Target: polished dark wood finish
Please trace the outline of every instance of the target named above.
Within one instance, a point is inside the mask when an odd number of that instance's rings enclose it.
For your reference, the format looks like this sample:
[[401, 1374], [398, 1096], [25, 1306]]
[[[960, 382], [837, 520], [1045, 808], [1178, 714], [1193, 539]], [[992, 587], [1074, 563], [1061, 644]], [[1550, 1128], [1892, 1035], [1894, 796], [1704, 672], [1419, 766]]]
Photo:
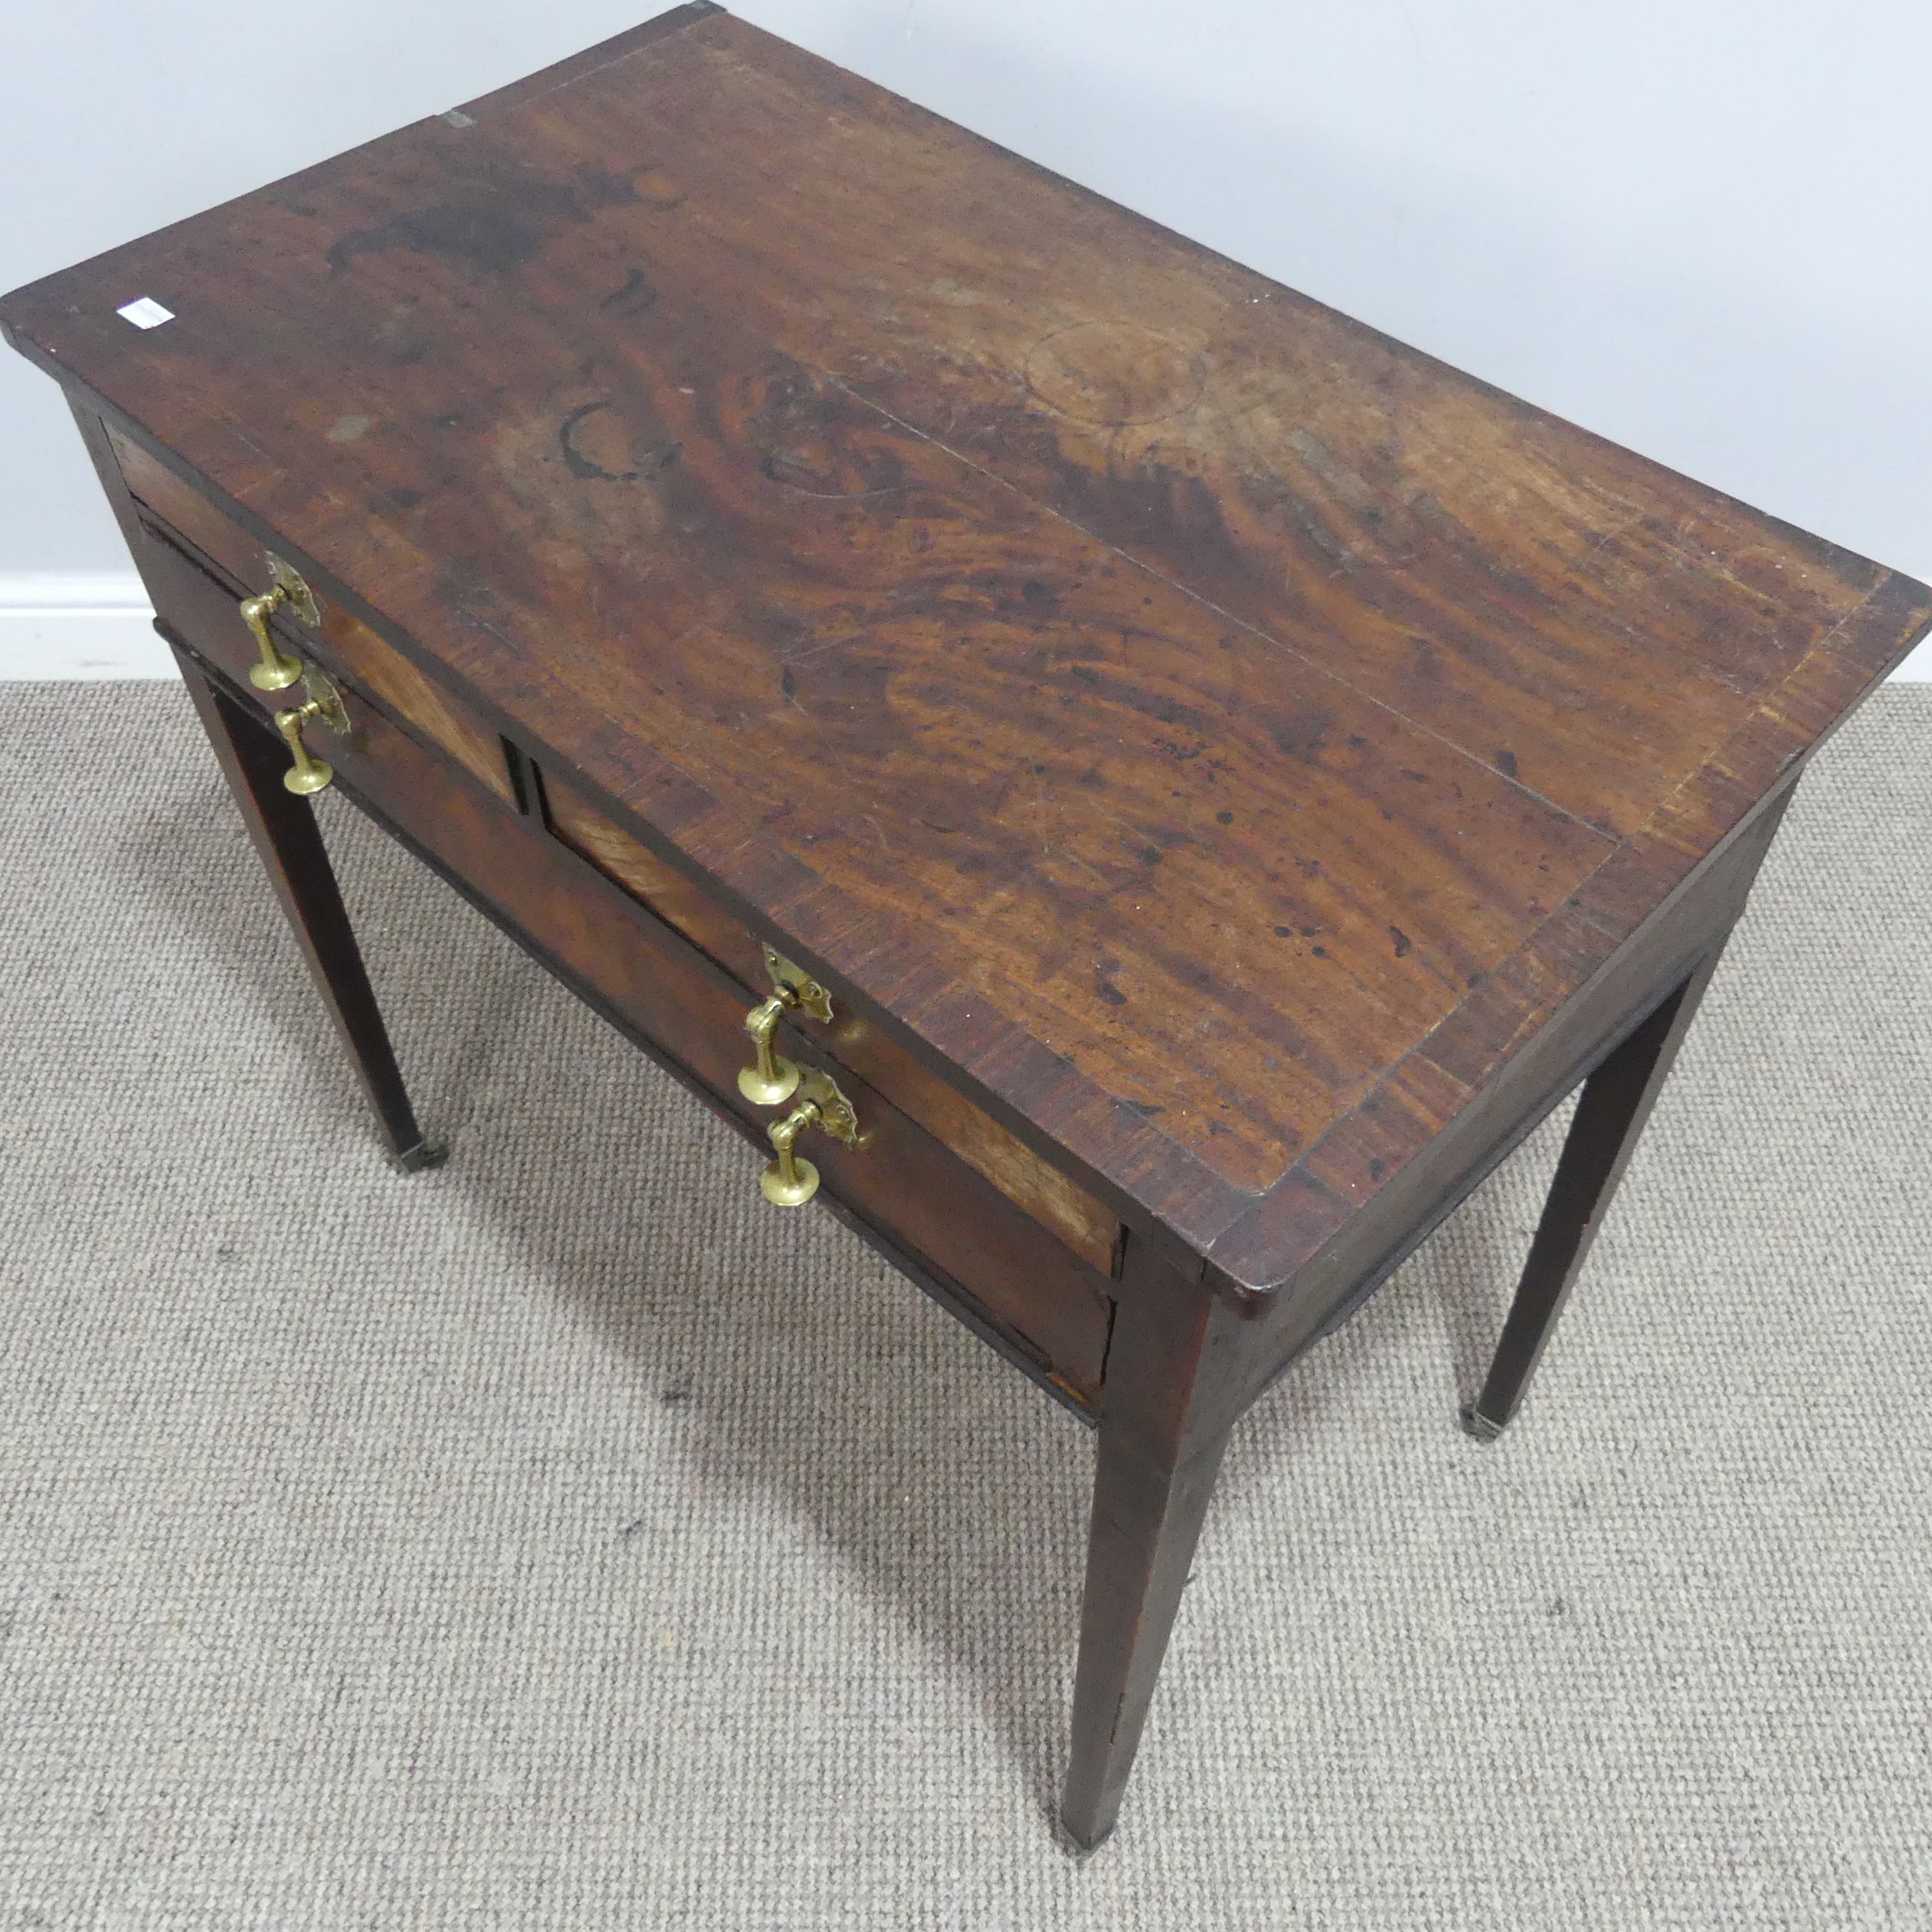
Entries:
[[1108, 1370], [1107, 1400], [1100, 1424], [1068, 1770], [1061, 1814], [1067, 1831], [1083, 1847], [1095, 1846], [1113, 1828], [1235, 1413], [1228, 1400], [1243, 1342], [1240, 1318], [1224, 1298], [1178, 1277], [1151, 1250], [1130, 1247]]
[[[1518, 1398], [1807, 759], [1932, 621], [1932, 593], [1447, 369], [707, 6], [689, 6], [521, 83], [7, 297], [0, 327], [63, 385], [165, 624], [206, 672], [218, 745], [269, 742], [236, 597], [264, 588], [264, 546], [300, 568], [324, 603], [321, 631], [282, 635], [342, 680], [353, 724], [341, 783], [556, 973], [755, 1139], [763, 1124], [733, 1080], [765, 942], [825, 981], [839, 1022], [786, 1029], [784, 1050], [847, 1080], [876, 1135], [860, 1151], [817, 1146], [830, 1205], [1099, 1428], [1097, 1478], [1066, 1821], [1089, 1844], [1112, 1824], [1228, 1430], [1277, 1374], [1349, 1311], [1580, 1081], [1587, 1092], [1480, 1416], [1498, 1421]], [[144, 332], [114, 312], [141, 293], [175, 313]]]
[[444, 1151], [425, 1138], [417, 1124], [327, 854], [309, 804], [287, 792], [281, 781], [288, 764], [286, 753], [238, 705], [213, 684], [189, 654], [176, 649], [183, 679], [253, 843], [276, 892], [291, 931], [348, 1054], [389, 1155], [406, 1171], [440, 1164]]
[[1722, 955], [1721, 944], [1594, 1071], [1582, 1087], [1543, 1213], [1487, 1377], [1478, 1398], [1462, 1412], [1464, 1426], [1480, 1439], [1499, 1436], [1516, 1413], [1563, 1307], [1613, 1199], [1616, 1189]]
[[[1230, 1291], [1279, 1293], [1298, 1248], [1263, 1252], [1284, 1200], [1318, 1188], [1320, 1144], [1420, 1056], [1443, 1052], [1464, 1100], [1699, 863], [1925, 622], [1920, 589], [1513, 401], [1045, 175], [719, 13], [583, 63], [533, 91], [413, 128], [9, 298], [5, 320], [20, 345], [124, 414], [130, 435], [318, 572], [323, 590], [767, 935], [781, 931], [833, 984], [1130, 1222], [1135, 1207]], [[144, 333], [113, 313], [131, 288], [155, 294], [177, 320]]]

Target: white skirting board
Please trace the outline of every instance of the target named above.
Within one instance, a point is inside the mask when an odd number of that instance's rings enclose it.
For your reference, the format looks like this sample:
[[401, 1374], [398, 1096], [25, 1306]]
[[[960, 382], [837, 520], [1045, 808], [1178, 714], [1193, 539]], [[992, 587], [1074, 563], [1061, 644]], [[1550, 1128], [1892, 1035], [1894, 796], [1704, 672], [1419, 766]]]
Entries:
[[[0, 576], [0, 682], [31, 680], [165, 679], [177, 675], [171, 653], [151, 628], [152, 612], [138, 577], [131, 574], [83, 577]], [[1928, 640], [1893, 674], [1895, 681], [1932, 682], [1932, 640]]]
[[168, 679], [177, 675], [171, 651], [152, 628], [152, 610], [138, 576], [129, 573], [90, 576], [0, 575], [0, 681], [80, 679]]

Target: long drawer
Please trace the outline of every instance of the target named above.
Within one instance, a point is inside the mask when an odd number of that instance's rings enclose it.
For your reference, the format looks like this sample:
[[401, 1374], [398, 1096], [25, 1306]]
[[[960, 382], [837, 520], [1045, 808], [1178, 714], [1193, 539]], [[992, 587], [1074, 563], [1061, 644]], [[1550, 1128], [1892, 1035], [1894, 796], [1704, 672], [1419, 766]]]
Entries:
[[[770, 1116], [740, 1096], [736, 1077], [749, 1057], [743, 984], [531, 817], [508, 809], [502, 791], [418, 743], [346, 676], [339, 682], [351, 729], [346, 738], [311, 728], [315, 750], [335, 765], [345, 787], [376, 808], [559, 972], [699, 1083], [716, 1105], [761, 1141]], [[1090, 1399], [1100, 1386], [1113, 1308], [1106, 1277], [859, 1075], [800, 1037], [798, 1057], [828, 1069], [855, 1107], [865, 1135], [855, 1149], [815, 1135], [807, 1150], [831, 1193], [1077, 1394]], [[243, 692], [256, 651], [232, 594], [175, 541], [155, 529], [140, 556], [145, 577], [163, 621]], [[763, 1154], [747, 1151], [743, 1185], [755, 1188]]]

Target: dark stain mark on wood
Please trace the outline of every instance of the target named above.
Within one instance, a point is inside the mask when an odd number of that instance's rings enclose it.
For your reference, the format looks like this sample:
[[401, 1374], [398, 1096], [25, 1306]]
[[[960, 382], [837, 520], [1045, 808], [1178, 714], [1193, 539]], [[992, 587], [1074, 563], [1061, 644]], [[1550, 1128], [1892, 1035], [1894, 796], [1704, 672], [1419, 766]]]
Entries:
[[781, 693], [787, 700], [794, 699], [796, 696], [796, 682], [792, 668], [788, 665], [782, 668], [781, 682]]
[[419, 255], [437, 256], [493, 274], [502, 274], [532, 261], [549, 234], [563, 226], [587, 224], [602, 209], [641, 201], [634, 179], [649, 170], [616, 174], [596, 162], [580, 164], [568, 182], [546, 182], [485, 157], [474, 196], [396, 212], [377, 223], [345, 232], [326, 251], [331, 272], [345, 272], [359, 256], [400, 249]]
[[1335, 723], [1335, 713], [1325, 709], [1311, 707], [1292, 711], [1274, 726], [1271, 734], [1277, 748], [1290, 757], [1312, 760], [1322, 750], [1326, 735]]
[[633, 267], [622, 285], [600, 300], [599, 308], [604, 313], [621, 317], [640, 315], [655, 307], [659, 298], [658, 291], [641, 268]]
[[1401, 929], [1392, 924], [1387, 927], [1393, 942], [1394, 956], [1399, 959], [1406, 957], [1413, 950], [1412, 941]]
[[400, 248], [417, 254], [435, 254], [492, 273], [502, 273], [533, 260], [542, 240], [541, 230], [504, 206], [455, 204], [399, 213], [376, 226], [344, 233], [326, 252], [331, 270], [344, 273], [359, 256]]
[[573, 170], [569, 209], [573, 219], [586, 219], [601, 209], [636, 205], [647, 198], [639, 192], [639, 182], [655, 172], [644, 166], [615, 172], [597, 161], [586, 161]]
[[579, 428], [590, 419], [614, 407], [607, 400], [597, 400], [574, 409], [560, 427], [559, 441], [562, 457], [572, 474], [581, 479], [628, 482], [658, 476], [678, 461], [681, 446], [674, 441], [644, 451], [633, 467], [615, 471], [594, 461], [580, 447], [577, 440]]
[[1512, 751], [1505, 747], [1498, 750], [1496, 754], [1495, 761], [1498, 770], [1509, 777], [1515, 778], [1519, 772], [1518, 760]]

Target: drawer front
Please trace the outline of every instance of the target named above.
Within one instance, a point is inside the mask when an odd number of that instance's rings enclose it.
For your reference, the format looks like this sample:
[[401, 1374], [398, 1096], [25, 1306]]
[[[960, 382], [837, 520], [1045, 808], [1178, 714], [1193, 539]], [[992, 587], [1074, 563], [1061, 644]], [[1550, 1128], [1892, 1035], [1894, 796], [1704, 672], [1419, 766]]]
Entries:
[[[556, 968], [658, 1047], [761, 1141], [744, 1153], [743, 1185], [753, 1190], [767, 1156], [761, 1138], [772, 1114], [742, 1100], [736, 1076], [749, 1057], [744, 988], [679, 934], [529, 819], [513, 817], [345, 686], [350, 735], [315, 732], [313, 749], [335, 766], [343, 787], [376, 807]], [[846, 1069], [831, 1068], [866, 1132], [857, 1150], [810, 1133], [800, 1148], [821, 1170], [825, 1189], [893, 1242], [1077, 1395], [1088, 1400], [1100, 1387], [1113, 1308], [1104, 1281], [915, 1121]], [[225, 591], [177, 551], [158, 543], [143, 565], [160, 614], [180, 636], [232, 679], [244, 677], [254, 653], [236, 646], [224, 626], [240, 626]]]
[[[829, 1026], [801, 1017], [784, 1046], [820, 1046], [883, 1093], [1014, 1202], [1103, 1274], [1115, 1272], [1121, 1242], [1120, 1223], [1100, 1202], [889, 1039], [835, 1002]], [[754, 1004], [770, 992], [760, 941], [689, 880], [564, 784], [546, 773], [543, 783], [551, 828], [557, 836], [730, 972]]]
[[[316, 631], [279, 617], [274, 628], [291, 648], [346, 679], [505, 800], [514, 803], [515, 792], [501, 738], [471, 708], [439, 688], [360, 620], [318, 598], [322, 623]], [[110, 428], [108, 437], [121, 473], [152, 534], [190, 555], [197, 551], [250, 592], [266, 590], [271, 583], [260, 544], [141, 447]], [[257, 658], [250, 634], [237, 617], [235, 628], [245, 655], [240, 674]], [[231, 651], [220, 658], [225, 668], [236, 669]]]

